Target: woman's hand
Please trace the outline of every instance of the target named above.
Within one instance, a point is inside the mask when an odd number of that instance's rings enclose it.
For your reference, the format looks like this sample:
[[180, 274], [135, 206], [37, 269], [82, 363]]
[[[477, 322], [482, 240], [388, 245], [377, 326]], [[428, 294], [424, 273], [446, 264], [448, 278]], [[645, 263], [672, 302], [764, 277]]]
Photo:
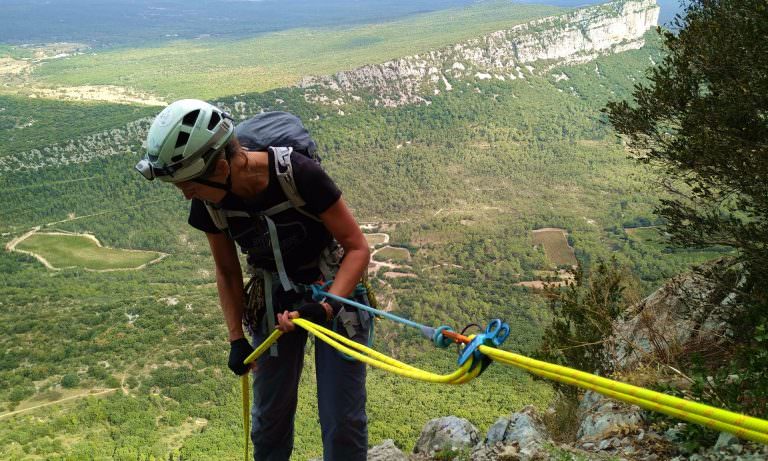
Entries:
[[277, 329], [284, 332], [289, 332], [294, 330], [295, 326], [291, 320], [298, 318], [303, 318], [317, 324], [321, 324], [333, 318], [334, 311], [332, 306], [325, 302], [323, 303], [308, 303], [303, 305], [294, 311], [285, 311], [281, 314], [277, 314], [278, 324]]
[[279, 330], [285, 333], [292, 332], [296, 327], [292, 321], [292, 320], [300, 317], [299, 313], [295, 311], [286, 311], [277, 314], [278, 325], [275, 327]]

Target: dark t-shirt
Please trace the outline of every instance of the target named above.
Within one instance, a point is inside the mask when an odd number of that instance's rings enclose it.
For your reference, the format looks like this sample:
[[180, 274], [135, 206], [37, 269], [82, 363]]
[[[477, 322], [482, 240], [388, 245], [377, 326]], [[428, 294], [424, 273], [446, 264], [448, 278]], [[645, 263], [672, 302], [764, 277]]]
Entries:
[[[275, 156], [269, 151], [269, 182], [267, 187], [258, 197], [246, 200], [228, 193], [219, 205], [222, 209], [247, 212], [251, 217], [227, 217], [229, 237], [235, 240], [247, 257], [249, 265], [271, 271], [277, 271], [266, 221], [260, 216], [261, 212], [288, 200], [281, 187], [275, 171]], [[319, 273], [314, 264], [322, 251], [333, 239], [323, 223], [311, 219], [292, 208], [269, 217], [275, 222], [280, 243], [280, 248], [288, 275], [296, 282], [307, 283], [316, 280]], [[306, 203], [303, 209], [316, 216], [325, 211], [340, 198], [341, 192], [332, 180], [317, 163], [301, 154], [293, 153], [291, 157], [294, 179], [299, 194]], [[192, 227], [213, 234], [221, 232], [215, 225], [203, 202], [193, 198], [188, 222]]]

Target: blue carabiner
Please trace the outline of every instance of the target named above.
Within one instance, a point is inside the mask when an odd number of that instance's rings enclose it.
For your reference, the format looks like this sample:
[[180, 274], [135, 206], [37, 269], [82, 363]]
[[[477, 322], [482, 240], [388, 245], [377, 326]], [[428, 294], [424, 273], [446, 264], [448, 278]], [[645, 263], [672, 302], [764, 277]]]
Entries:
[[510, 333], [510, 328], [507, 323], [503, 322], [499, 319], [493, 319], [488, 325], [486, 329], [485, 336], [496, 346], [500, 346], [508, 337]]
[[482, 359], [483, 355], [479, 350], [479, 346], [483, 345], [499, 347], [508, 337], [510, 333], [510, 328], [508, 324], [498, 319], [494, 319], [489, 323], [484, 332], [477, 335], [462, 349], [457, 364], [462, 365], [468, 360], [470, 356], [474, 355], [477, 360]]
[[479, 346], [484, 344], [486, 340], [486, 336], [484, 332], [474, 336], [470, 343], [465, 345], [460, 354], [458, 359], [458, 363], [461, 367], [467, 360], [474, 355], [476, 359], [477, 358], [481, 358], [482, 354], [478, 350]]

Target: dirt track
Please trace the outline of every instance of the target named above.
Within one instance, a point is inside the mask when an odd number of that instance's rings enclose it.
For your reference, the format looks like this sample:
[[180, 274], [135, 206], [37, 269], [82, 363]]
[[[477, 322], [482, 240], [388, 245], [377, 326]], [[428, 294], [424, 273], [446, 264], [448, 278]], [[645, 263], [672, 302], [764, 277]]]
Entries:
[[5, 413], [0, 415], [0, 419], [6, 417], [32, 410], [60, 403], [67, 401], [89, 396], [96, 396], [117, 391], [120, 388], [111, 388], [113, 389], [108, 389], [97, 392], [88, 391], [83, 393], [68, 397], [58, 400], [41, 404], [26, 408]]

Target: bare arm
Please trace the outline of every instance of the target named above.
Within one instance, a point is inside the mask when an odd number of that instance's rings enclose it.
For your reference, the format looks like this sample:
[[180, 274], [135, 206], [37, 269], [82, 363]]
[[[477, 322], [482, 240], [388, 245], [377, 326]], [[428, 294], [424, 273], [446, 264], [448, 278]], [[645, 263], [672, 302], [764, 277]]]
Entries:
[[344, 297], [349, 296], [352, 292], [370, 263], [370, 252], [368, 244], [358, 224], [343, 199], [340, 198], [324, 212], [320, 216], [325, 226], [345, 250], [345, 257], [330, 289], [329, 293]]
[[216, 280], [220, 302], [228, 331], [229, 342], [244, 337], [242, 323], [244, 291], [243, 278], [235, 244], [223, 234], [206, 234], [216, 267]]
[[[351, 294], [369, 264], [370, 258], [370, 252], [368, 244], [360, 228], [343, 199], [340, 198], [324, 212], [319, 215], [325, 226], [345, 250], [345, 255], [340, 268], [335, 277], [333, 284], [328, 292], [335, 295], [346, 297]], [[295, 311], [291, 312], [285, 311], [278, 315], [278, 329], [287, 332], [295, 329], [291, 319], [299, 318], [299, 313]], [[326, 304], [325, 308], [328, 315], [332, 315], [332, 308]]]

